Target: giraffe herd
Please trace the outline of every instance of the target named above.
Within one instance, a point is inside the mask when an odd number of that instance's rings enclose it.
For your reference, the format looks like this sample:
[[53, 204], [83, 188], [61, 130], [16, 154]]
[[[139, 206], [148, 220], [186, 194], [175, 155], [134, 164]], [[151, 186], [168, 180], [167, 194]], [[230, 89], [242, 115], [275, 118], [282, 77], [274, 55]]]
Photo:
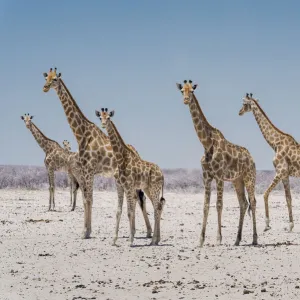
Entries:
[[[116, 245], [122, 211], [124, 196], [126, 196], [130, 232], [129, 237], [130, 245], [133, 245], [135, 230], [135, 219], [136, 201], [140, 206], [145, 222], [148, 238], [152, 238], [151, 245], [158, 245], [160, 241], [160, 222], [165, 200], [163, 195], [164, 189], [164, 178], [162, 170], [156, 164], [143, 160], [134, 147], [125, 143], [112, 119], [115, 112], [102, 107], [101, 111], [95, 111], [102, 127], [106, 129], [107, 135], [95, 124], [86, 118], [69, 91], [57, 70], [51, 68], [49, 72], [44, 74], [46, 82], [42, 88], [46, 94], [51, 88], [55, 90], [61, 103], [69, 124], [78, 143], [78, 152], [71, 152], [70, 143], [64, 139], [62, 148], [57, 142], [46, 137], [38, 127], [32, 122], [33, 116], [26, 114], [20, 117], [45, 153], [45, 164], [49, 179], [49, 210], [55, 210], [55, 195], [54, 172], [60, 170], [67, 172], [70, 186], [70, 204], [75, 211], [78, 188], [82, 192], [84, 208], [84, 221], [83, 238], [89, 238], [92, 230], [93, 183], [96, 175], [114, 178], [117, 191], [118, 203], [116, 218], [115, 234], [112, 245]], [[212, 181], [216, 180], [217, 194], [217, 213], [218, 217], [217, 244], [222, 244], [222, 219], [224, 182], [228, 181], [233, 183], [239, 203], [240, 211], [238, 230], [235, 245], [239, 246], [242, 236], [243, 223], [246, 211], [252, 215], [253, 231], [252, 245], [257, 245], [255, 182], [256, 182], [256, 170], [255, 163], [249, 151], [244, 147], [230, 143], [219, 130], [210, 125], [205, 116], [195, 95], [196, 85], [190, 80], [184, 80], [183, 84], [176, 84], [183, 96], [183, 103], [189, 107], [190, 112], [196, 133], [204, 149], [204, 154], [201, 160], [205, 193], [202, 227], [200, 237], [200, 248], [204, 243], [210, 203]], [[294, 138], [275, 127], [252, 94], [247, 93], [243, 100], [243, 104], [239, 116], [252, 111], [262, 133], [265, 139], [275, 152], [273, 161], [276, 172], [275, 178], [264, 194], [266, 231], [270, 229], [270, 222], [268, 200], [271, 191], [281, 180], [284, 186], [289, 216], [290, 232], [294, 226], [292, 207], [292, 201], [289, 182], [289, 176], [300, 177], [300, 146]], [[152, 237], [152, 228], [147, 214], [145, 193], [151, 201], [154, 209], [154, 228]]]

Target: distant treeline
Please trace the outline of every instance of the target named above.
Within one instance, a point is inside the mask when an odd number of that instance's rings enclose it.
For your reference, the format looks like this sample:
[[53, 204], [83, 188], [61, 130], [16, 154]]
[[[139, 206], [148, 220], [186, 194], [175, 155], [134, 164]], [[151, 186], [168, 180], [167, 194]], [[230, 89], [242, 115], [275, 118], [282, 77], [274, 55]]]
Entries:
[[[45, 167], [31, 166], [18, 166], [0, 165], [0, 189], [14, 189], [18, 188], [23, 189], [44, 189], [48, 188], [48, 177]], [[170, 191], [183, 191], [195, 193], [203, 190], [203, 186], [202, 173], [200, 169], [185, 169], [163, 169], [165, 177], [165, 190]], [[257, 182], [256, 187], [257, 193], [263, 193], [271, 182], [274, 177], [275, 171], [257, 171]], [[96, 190], [106, 190], [111, 191], [115, 190], [115, 184], [113, 178], [105, 178], [97, 175], [95, 177], [94, 186]], [[56, 187], [64, 189], [68, 187], [68, 178], [66, 173], [62, 172], [56, 172], [55, 177]], [[300, 192], [299, 181], [296, 177], [290, 179], [291, 188], [296, 192]], [[233, 187], [231, 183], [225, 183], [225, 191], [232, 191]], [[283, 188], [282, 184], [279, 184], [276, 188], [276, 190], [282, 190]], [[211, 189], [215, 190], [215, 184], [214, 182]]]

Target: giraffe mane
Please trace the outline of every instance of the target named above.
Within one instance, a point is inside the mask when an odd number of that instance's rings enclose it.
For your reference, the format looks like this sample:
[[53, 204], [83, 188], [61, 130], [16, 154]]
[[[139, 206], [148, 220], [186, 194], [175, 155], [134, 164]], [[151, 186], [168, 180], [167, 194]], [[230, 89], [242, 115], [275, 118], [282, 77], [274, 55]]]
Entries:
[[59, 143], [51, 139], [44, 135], [42, 131], [32, 122], [31, 121], [32, 124], [39, 132], [43, 137], [43, 138], [47, 139], [47, 140], [52, 142], [56, 144], [59, 148], [63, 148], [59, 145]]
[[203, 116], [205, 122], [213, 129], [219, 132], [220, 133], [221, 137], [225, 139], [225, 138], [221, 131], [211, 125], [207, 120], [202, 110], [196, 97], [194, 93], [193, 94], [193, 98], [194, 96], [195, 103], [197, 107], [201, 112]]
[[284, 132], [279, 129], [273, 124], [264, 111], [255, 99], [252, 98], [251, 100], [254, 101], [254, 102], [261, 112], [269, 122], [273, 128], [279, 132], [280, 133], [290, 138], [298, 145], [298, 143], [292, 135], [291, 137], [291, 135]]
[[135, 151], [128, 146], [124, 141], [117, 129], [114, 123], [112, 123], [114, 122], [110, 120], [111, 124], [113, 127], [120, 140], [122, 141], [123, 145], [126, 149], [127, 150], [131, 152], [132, 154], [137, 155]]
[[61, 78], [60, 79], [60, 80], [63, 86], [69, 95], [71, 99], [72, 100], [74, 105], [79, 112], [85, 120], [91, 124], [95, 124], [93, 123], [89, 120], [87, 118], [83, 113], [77, 104], [75, 100], [69, 90], [66, 86]]

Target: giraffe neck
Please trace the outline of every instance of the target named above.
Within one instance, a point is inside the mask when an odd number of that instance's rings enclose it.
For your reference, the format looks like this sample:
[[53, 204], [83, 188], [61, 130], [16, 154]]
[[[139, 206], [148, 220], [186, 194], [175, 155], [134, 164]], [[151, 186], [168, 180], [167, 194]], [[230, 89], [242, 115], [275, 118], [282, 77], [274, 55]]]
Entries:
[[199, 103], [194, 94], [189, 104], [190, 111], [195, 129], [199, 139], [206, 151], [207, 150], [211, 148], [213, 142], [212, 138], [212, 135], [216, 129], [209, 124], [205, 116], [200, 107]]
[[112, 146], [113, 151], [118, 167], [123, 166], [125, 157], [127, 152], [129, 149], [123, 140], [117, 129], [112, 121], [109, 118], [106, 123], [106, 127], [111, 146]]
[[29, 128], [35, 139], [38, 143], [45, 153], [48, 153], [58, 146], [59, 147], [60, 147], [58, 143], [46, 137], [38, 128], [32, 121]]
[[107, 143], [108, 139], [106, 135], [93, 123], [88, 120], [82, 112], [66, 86], [62, 79], [58, 79], [60, 83], [53, 89], [55, 89], [64, 109], [68, 122], [76, 138], [78, 145], [82, 145], [86, 143], [87, 135], [87, 130], [91, 135], [91, 129], [95, 131], [92, 137], [96, 137], [101, 140], [101, 144]]
[[295, 139], [291, 136], [287, 134], [284, 133], [277, 128], [273, 124], [269, 119], [258, 103], [254, 100], [254, 105], [252, 109], [254, 116], [261, 131], [265, 139], [270, 146], [276, 151], [276, 148], [285, 141], [288, 141], [288, 143], [293, 145], [297, 143]]

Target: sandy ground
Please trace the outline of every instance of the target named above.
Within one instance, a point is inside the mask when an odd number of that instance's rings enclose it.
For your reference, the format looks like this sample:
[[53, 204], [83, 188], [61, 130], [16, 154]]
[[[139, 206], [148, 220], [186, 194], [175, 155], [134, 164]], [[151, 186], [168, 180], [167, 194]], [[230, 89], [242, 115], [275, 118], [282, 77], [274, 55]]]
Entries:
[[[111, 246], [115, 223], [116, 201], [116, 193], [95, 192], [94, 201], [92, 238], [88, 240], [81, 240], [83, 217], [81, 194], [79, 196], [78, 206], [75, 212], [69, 212], [69, 191], [56, 191], [57, 212], [47, 212], [48, 191], [0, 190], [0, 299], [114, 299], [173, 299], [300, 299], [300, 251], [299, 196], [294, 196], [294, 211], [295, 227], [293, 233], [288, 233], [285, 228], [288, 224], [287, 208], [282, 193], [270, 196], [271, 230], [264, 233], [264, 213], [262, 196], [258, 196], [258, 215], [257, 220], [260, 246], [256, 247], [249, 246], [252, 240], [252, 221], [246, 215], [243, 239], [240, 247], [233, 246], [236, 235], [239, 211], [236, 197], [232, 194], [225, 194], [223, 214], [223, 246], [215, 246], [217, 226], [217, 217], [215, 205], [216, 196], [212, 197], [205, 248], [198, 248], [203, 199], [201, 194], [183, 194], [169, 193], [165, 195], [166, 203], [161, 224], [162, 241], [160, 246], [154, 247], [147, 246], [151, 240], [145, 238], [145, 228], [140, 209], [137, 210], [137, 232], [134, 247], [130, 247], [127, 240], [129, 229], [125, 203], [121, 221], [119, 247]], [[153, 211], [151, 203], [147, 202], [151, 222], [153, 225]]]

